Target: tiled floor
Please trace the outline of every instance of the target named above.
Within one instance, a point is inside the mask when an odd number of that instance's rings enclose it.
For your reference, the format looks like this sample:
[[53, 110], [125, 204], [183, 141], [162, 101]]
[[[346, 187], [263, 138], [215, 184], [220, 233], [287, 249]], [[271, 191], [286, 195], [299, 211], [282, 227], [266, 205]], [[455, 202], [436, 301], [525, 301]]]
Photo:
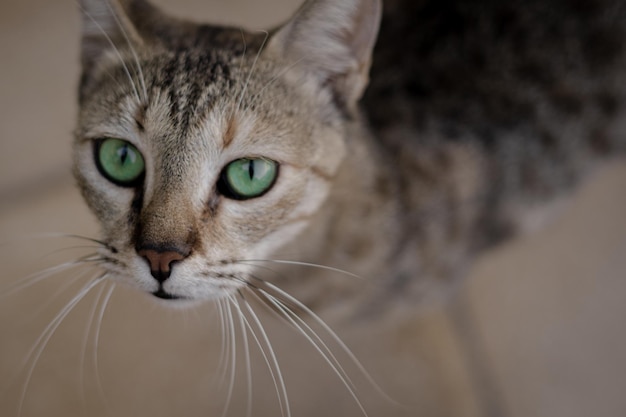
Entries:
[[[95, 306], [93, 297], [78, 305], [52, 338], [38, 362], [26, 392], [24, 381], [30, 371], [29, 350], [68, 300], [55, 295], [73, 275], [62, 275], [13, 293], [8, 289], [21, 278], [71, 253], [43, 255], [77, 243], [46, 238], [32, 239], [32, 234], [67, 232], [95, 236], [97, 226], [83, 205], [69, 175], [69, 151], [76, 107], [74, 101], [78, 70], [78, 14], [74, 1], [4, 0], [0, 4], [0, 247], [0, 416], [17, 417], [20, 398], [24, 396], [22, 416], [116, 416], [219, 415], [227, 390], [212, 381], [221, 345], [217, 320], [203, 318], [214, 313], [210, 307], [194, 313], [164, 312], [133, 292], [116, 290], [99, 333], [98, 371], [94, 368], [94, 328], [87, 328]], [[626, 302], [626, 162], [618, 161], [597, 173], [575, 196], [563, 215], [545, 230], [502, 247], [480, 260], [474, 269], [465, 294], [473, 314], [473, 340], [483, 340], [479, 360], [491, 373], [504, 417], [610, 417], [626, 415]], [[402, 350], [410, 358], [413, 352], [431, 349], [447, 375], [459, 375], [459, 381], [425, 374], [426, 367], [408, 361], [413, 377], [393, 378], [394, 367], [403, 366], [402, 358], [390, 358], [366, 346], [379, 333], [353, 335], [344, 331], [370, 370], [401, 397], [428, 396], [432, 380], [447, 388], [457, 405], [449, 407], [453, 415], [476, 415], [466, 375], [455, 368], [466, 368], [472, 350], [458, 350], [458, 335], [442, 313], [434, 312], [406, 325], [405, 330], [420, 329], [413, 338], [403, 335]], [[286, 358], [284, 368], [295, 367], [289, 391], [299, 415], [333, 415], [322, 410], [346, 410], [337, 416], [356, 412], [348, 394], [328, 375], [316, 379], [314, 352], [298, 355], [301, 345], [287, 337], [275, 347]], [[279, 22], [295, 8], [296, 0], [203, 0], [159, 1], [180, 15], [240, 23], [255, 21], [254, 28]], [[278, 415], [275, 397], [264, 395], [271, 379], [255, 380], [255, 403], [263, 416]], [[245, 383], [238, 382], [230, 415], [244, 415], [247, 394]], [[391, 415], [382, 409], [375, 405], [373, 415]], [[76, 293], [79, 287], [72, 286], [64, 294]], [[324, 391], [323, 399], [313, 394]], [[254, 358], [262, 366], [261, 356]]]

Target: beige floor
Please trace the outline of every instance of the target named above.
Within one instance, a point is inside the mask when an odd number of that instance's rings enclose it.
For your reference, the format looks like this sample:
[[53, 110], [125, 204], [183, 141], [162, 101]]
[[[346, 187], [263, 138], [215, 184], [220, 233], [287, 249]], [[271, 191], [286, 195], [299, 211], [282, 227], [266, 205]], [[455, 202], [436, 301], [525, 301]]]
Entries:
[[[191, 313], [162, 311], [144, 296], [117, 289], [107, 310], [98, 341], [98, 372], [95, 366], [95, 327], [89, 327], [97, 294], [91, 296], [63, 321], [38, 361], [26, 390], [25, 380], [34, 362], [26, 357], [40, 335], [79, 287], [63, 287], [75, 274], [62, 274], [13, 293], [10, 286], [34, 271], [74, 256], [72, 252], [50, 253], [77, 242], [47, 238], [33, 239], [35, 233], [68, 232], [94, 236], [97, 228], [72, 185], [68, 165], [78, 72], [78, 13], [72, 0], [2, 0], [0, 9], [0, 258], [3, 267], [0, 276], [0, 416], [16, 417], [23, 396], [22, 416], [219, 416], [229, 389], [215, 377], [221, 342], [219, 324], [210, 306]], [[482, 339], [481, 368], [469, 379], [467, 371], [471, 350], [458, 348], [459, 334], [440, 311], [425, 313], [403, 329], [415, 337], [378, 332], [342, 331], [370, 371], [399, 398], [417, 400], [431, 395], [431, 383], [447, 387], [454, 404], [447, 408], [450, 415], [474, 415], [481, 371], [489, 370], [497, 398], [495, 415], [522, 417], [610, 417], [626, 415], [626, 199], [626, 163], [618, 160], [595, 174], [575, 196], [563, 215], [545, 230], [502, 247], [477, 262], [463, 295], [473, 313], [473, 340]], [[290, 378], [290, 396], [295, 415], [351, 415], [358, 410], [331, 373], [296, 336], [270, 328], [284, 370]], [[184, 0], [164, 2], [169, 10], [199, 19], [211, 19], [263, 27], [280, 21], [294, 9], [296, 0]], [[258, 353], [254, 358], [254, 416], [280, 416], [269, 376]], [[245, 415], [247, 393], [245, 374], [238, 370], [230, 416]], [[435, 352], [420, 360], [437, 362], [445, 377], [431, 375], [411, 358], [416, 351]], [[392, 415], [386, 408], [364, 396], [372, 415]], [[384, 345], [400, 345], [398, 358], [384, 357]], [[385, 340], [372, 348], [372, 340]]]

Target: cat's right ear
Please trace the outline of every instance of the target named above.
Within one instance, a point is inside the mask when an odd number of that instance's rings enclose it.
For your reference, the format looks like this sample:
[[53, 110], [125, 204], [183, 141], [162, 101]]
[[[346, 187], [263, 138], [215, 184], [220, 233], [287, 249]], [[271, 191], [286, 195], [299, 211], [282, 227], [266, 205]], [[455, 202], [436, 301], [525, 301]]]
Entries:
[[116, 52], [130, 48], [137, 48], [142, 45], [143, 41], [135, 25], [130, 18], [128, 12], [131, 8], [136, 8], [139, 2], [143, 7], [147, 2], [140, 0], [80, 0], [80, 6], [82, 17], [82, 38], [81, 59], [84, 71], [92, 68], [105, 53]]
[[353, 108], [361, 96], [368, 82], [372, 51], [377, 37], [382, 11], [381, 0], [307, 0], [290, 21], [278, 30], [271, 40], [267, 48], [268, 52], [277, 54], [289, 63], [297, 63], [318, 80], [320, 87], [332, 87], [335, 98], [341, 101], [343, 106], [349, 109]]

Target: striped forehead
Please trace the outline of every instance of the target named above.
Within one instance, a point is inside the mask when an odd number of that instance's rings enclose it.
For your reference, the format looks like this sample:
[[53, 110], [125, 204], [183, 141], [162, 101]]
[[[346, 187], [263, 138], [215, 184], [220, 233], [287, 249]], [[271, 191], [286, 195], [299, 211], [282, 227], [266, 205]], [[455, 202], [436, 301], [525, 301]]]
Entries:
[[148, 69], [151, 87], [167, 97], [168, 115], [172, 128], [182, 135], [186, 134], [190, 127], [197, 125], [207, 113], [211, 111], [216, 104], [229, 99], [234, 82], [238, 75], [238, 67], [234, 65], [232, 56], [216, 51], [204, 51], [200, 53], [191, 51], [157, 56], [145, 64]]

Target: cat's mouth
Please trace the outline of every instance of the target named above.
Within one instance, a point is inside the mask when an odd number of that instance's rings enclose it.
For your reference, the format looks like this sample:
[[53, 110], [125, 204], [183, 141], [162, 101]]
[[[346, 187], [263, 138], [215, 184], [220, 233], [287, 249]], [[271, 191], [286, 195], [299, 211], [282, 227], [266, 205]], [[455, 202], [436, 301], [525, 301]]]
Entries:
[[155, 297], [165, 300], [183, 300], [187, 298], [183, 297], [168, 293], [168, 292], [164, 291], [162, 287], [161, 286], [158, 290], [152, 293]]

